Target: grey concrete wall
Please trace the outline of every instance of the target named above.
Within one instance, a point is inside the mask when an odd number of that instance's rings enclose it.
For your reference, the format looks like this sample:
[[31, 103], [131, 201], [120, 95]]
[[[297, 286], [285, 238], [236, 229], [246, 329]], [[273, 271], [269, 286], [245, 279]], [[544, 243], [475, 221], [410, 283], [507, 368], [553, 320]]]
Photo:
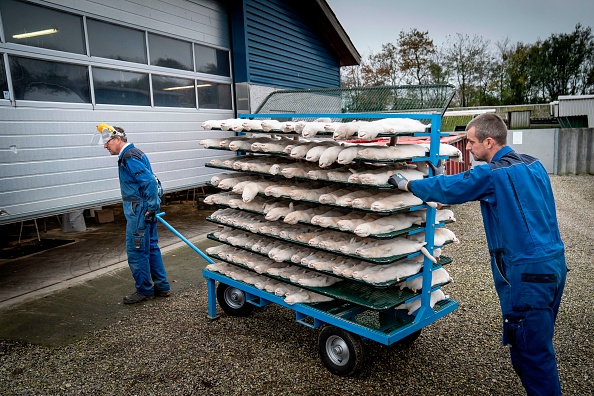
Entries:
[[555, 135], [556, 129], [535, 129], [531, 130], [510, 130], [508, 133], [508, 145], [513, 148], [516, 152], [530, 155], [539, 159], [546, 169], [548, 173], [555, 173], [555, 162], [556, 158], [555, 151]]
[[594, 128], [587, 128], [579, 129], [560, 129], [558, 136], [558, 168], [556, 173], [561, 175], [574, 174], [594, 174], [594, 163], [593, 158], [594, 154]]

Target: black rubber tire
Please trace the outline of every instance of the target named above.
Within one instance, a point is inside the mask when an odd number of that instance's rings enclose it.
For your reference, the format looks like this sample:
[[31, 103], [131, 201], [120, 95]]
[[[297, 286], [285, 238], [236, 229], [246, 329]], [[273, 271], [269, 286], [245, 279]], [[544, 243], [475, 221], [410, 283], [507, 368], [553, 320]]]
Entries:
[[417, 338], [421, 335], [422, 329], [420, 329], [415, 332], [414, 332], [398, 341], [396, 345], [407, 348], [413, 345]]
[[334, 326], [327, 325], [322, 328], [318, 338], [318, 345], [320, 357], [323, 363], [330, 372], [339, 376], [351, 376], [356, 374], [362, 369], [364, 361], [363, 346], [360, 338], [356, 335]]
[[241, 290], [222, 283], [217, 286], [217, 300], [221, 308], [229, 315], [243, 317], [248, 316], [252, 311], [255, 306], [246, 301], [246, 297], [245, 292]]

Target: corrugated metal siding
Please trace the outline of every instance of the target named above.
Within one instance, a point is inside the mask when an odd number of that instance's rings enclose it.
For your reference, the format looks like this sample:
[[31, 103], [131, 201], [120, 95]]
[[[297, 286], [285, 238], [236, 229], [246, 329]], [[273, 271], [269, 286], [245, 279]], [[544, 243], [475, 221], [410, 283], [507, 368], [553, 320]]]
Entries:
[[577, 97], [569, 98], [559, 97], [558, 104], [558, 117], [575, 116], [586, 115], [588, 118], [588, 128], [594, 128], [594, 97], [590, 95], [581, 98]]
[[340, 73], [339, 60], [333, 55], [331, 50], [316, 32], [316, 29], [303, 12], [303, 5], [298, 9], [299, 3], [295, 2], [279, 0], [247, 0], [245, 6], [247, 53], [250, 83], [289, 89], [326, 88], [340, 87]]
[[531, 111], [513, 111], [509, 113], [509, 128], [530, 128], [530, 121]]
[[117, 157], [110, 155], [102, 146], [89, 144], [98, 123], [105, 122], [124, 127], [130, 141], [145, 152], [151, 161], [154, 170], [168, 192], [203, 184], [219, 171], [204, 167], [205, 163], [216, 157], [230, 157], [231, 153], [202, 149], [198, 142], [202, 139], [215, 137], [232, 136], [231, 132], [213, 131], [199, 131], [201, 123], [207, 119], [229, 118], [233, 116], [230, 111], [226, 116], [216, 112], [155, 111], [148, 112], [104, 111], [26, 108], [12, 108], [0, 107], [0, 147], [17, 146], [16, 154], [6, 149], [0, 152], [0, 208], [5, 210], [11, 215], [0, 217], [1, 223], [6, 223], [15, 217], [24, 218], [38, 217], [43, 214], [65, 212], [72, 208], [119, 201], [120, 195], [117, 171]]
[[[105, 122], [123, 127], [132, 142], [149, 156], [154, 170], [167, 191], [181, 190], [202, 184], [220, 171], [203, 167], [211, 158], [232, 156], [228, 152], [201, 149], [200, 139], [229, 136], [233, 133], [217, 131], [201, 131], [200, 123], [208, 119], [234, 118], [233, 110], [143, 109], [122, 107], [114, 110], [99, 110], [58, 107], [47, 107], [22, 107], [0, 106], [0, 209], [7, 211], [9, 215], [0, 216], [0, 224], [66, 212], [75, 208], [96, 206], [121, 201], [117, 171], [117, 158], [111, 155], [101, 146], [93, 146], [89, 144], [98, 123]], [[124, 1], [120, 0], [65, 0], [55, 3], [88, 14], [103, 16], [110, 20], [166, 33], [223, 47], [230, 48], [228, 20], [225, 8], [211, 0]], [[16, 154], [9, 150], [10, 146], [16, 146]]]

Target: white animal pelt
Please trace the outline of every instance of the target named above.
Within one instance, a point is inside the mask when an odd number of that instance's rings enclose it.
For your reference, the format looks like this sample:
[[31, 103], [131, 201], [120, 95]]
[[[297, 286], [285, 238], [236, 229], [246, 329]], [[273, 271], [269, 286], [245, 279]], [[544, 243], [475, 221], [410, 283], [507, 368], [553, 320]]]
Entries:
[[333, 135], [334, 140], [346, 139], [351, 137], [357, 133], [362, 124], [367, 123], [367, 121], [351, 121], [353, 122], [344, 123], [335, 128]]
[[370, 208], [373, 211], [388, 211], [400, 208], [418, 205], [422, 205], [423, 201], [409, 192], [395, 192], [392, 196], [380, 199], [372, 204]]
[[378, 134], [382, 133], [387, 134], [393, 134], [413, 132], [425, 132], [426, 126], [420, 121], [408, 118], [387, 118], [369, 122], [361, 126], [358, 131], [358, 138], [366, 140], [371, 140], [376, 138]]
[[[440, 268], [431, 272], [432, 279], [431, 284], [431, 288], [438, 284], [442, 284], [448, 282], [452, 282], [453, 280], [447, 271], [444, 268]], [[407, 288], [415, 292], [422, 290], [423, 276], [419, 276], [415, 278], [401, 283], [399, 288], [402, 289]]]
[[[441, 143], [439, 147], [439, 155], [451, 157], [452, 160], [459, 162], [463, 162], [463, 156], [461, 151], [453, 145]], [[425, 148], [428, 153], [430, 149], [430, 144], [418, 144]]]
[[302, 275], [297, 278], [295, 282], [303, 286], [316, 287], [327, 287], [341, 281], [342, 279], [327, 275], [321, 275], [317, 273], [313, 272], [310, 276]]
[[333, 300], [333, 298], [317, 293], [310, 291], [302, 291], [295, 293], [288, 295], [290, 296], [285, 297], [284, 301], [288, 304], [292, 305], [298, 303], [313, 303], [331, 301]]
[[[420, 297], [411, 302], [399, 305], [394, 309], [403, 309], [408, 311], [408, 315], [412, 315], [416, 310], [420, 308], [421, 304], [421, 297]], [[449, 298], [449, 296], [445, 294], [439, 289], [431, 293], [430, 300], [430, 307], [433, 308], [437, 302], [444, 300]]]
[[355, 254], [367, 258], [377, 258], [397, 256], [417, 252], [427, 243], [423, 241], [421, 242], [415, 241], [401, 237], [397, 237], [389, 240], [381, 240], [370, 244], [366, 246], [360, 247], [355, 250]]
[[[443, 246], [446, 242], [450, 242], [459, 243], [459, 240], [452, 231], [446, 228], [441, 227], [435, 229], [434, 234], [434, 246]], [[425, 232], [422, 232], [408, 236], [408, 239], [416, 241], [425, 241]]]
[[394, 263], [385, 265], [377, 265], [375, 271], [366, 273], [362, 278], [363, 281], [373, 284], [378, 284], [393, 281], [399, 281], [417, 273], [423, 268], [424, 255], [417, 255], [415, 257]]
[[398, 144], [394, 146], [386, 146], [368, 147], [358, 151], [357, 158], [373, 160], [401, 160], [419, 157], [426, 157], [426, 148], [421, 145], [413, 144]]
[[420, 218], [413, 213], [411, 214], [402, 213], [394, 215], [381, 217], [379, 219], [361, 224], [355, 228], [354, 233], [359, 236], [364, 237], [371, 235], [379, 235], [395, 231], [403, 230], [412, 226], [412, 225]]
[[243, 201], [247, 203], [251, 201], [255, 198], [258, 193], [264, 193], [265, 189], [269, 186], [269, 182], [265, 181], [254, 181], [247, 184], [243, 189], [242, 193], [242, 197]]
[[261, 126], [263, 131], [267, 132], [275, 130], [279, 130], [279, 131], [284, 127], [282, 123], [280, 121], [276, 120], [265, 120], [261, 122]]
[[320, 122], [308, 122], [304, 127], [301, 133], [304, 138], [310, 138], [315, 136], [319, 132], [323, 132], [325, 131], [324, 126], [328, 123]]
[[222, 120], [207, 120], [202, 123], [201, 126], [204, 130], [221, 129], [221, 123], [225, 122], [230, 123], [228, 122], [232, 122], [237, 119], [226, 119]]

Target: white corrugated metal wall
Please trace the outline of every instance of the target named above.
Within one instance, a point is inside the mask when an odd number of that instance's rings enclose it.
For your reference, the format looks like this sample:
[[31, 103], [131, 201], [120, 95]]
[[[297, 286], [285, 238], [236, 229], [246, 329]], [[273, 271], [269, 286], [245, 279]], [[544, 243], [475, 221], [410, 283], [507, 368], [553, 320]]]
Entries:
[[559, 96], [558, 101], [558, 117], [578, 116], [582, 116], [584, 115], [588, 117], [588, 128], [594, 128], [594, 95], [580, 95], [578, 96]]
[[[213, 137], [216, 133], [201, 131], [200, 124], [207, 119], [233, 118], [234, 110], [166, 108], [104, 105], [69, 106], [52, 103], [33, 103], [3, 100], [0, 104], [0, 208], [9, 214], [0, 217], [0, 224], [65, 212], [74, 208], [95, 206], [120, 200], [116, 156], [112, 157], [102, 146], [93, 146], [89, 144], [97, 123], [105, 122], [123, 127], [132, 142], [148, 154], [154, 169], [169, 192], [201, 185], [212, 176], [214, 170], [204, 167], [204, 163], [216, 156], [222, 156], [222, 152], [201, 149], [199, 139]], [[219, 2], [206, 0], [169, 0], [165, 1], [129, 0], [63, 0], [54, 2], [34, 1], [38, 4], [50, 6], [77, 14], [201, 44], [213, 45], [222, 49], [230, 49], [230, 43], [227, 11]], [[28, 56], [46, 55], [59, 61], [60, 53], [1, 42], [0, 53]], [[203, 76], [198, 73], [187, 73], [189, 78], [206, 79], [231, 84], [231, 77]], [[105, 59], [105, 65], [110, 67], [110, 61]]]

